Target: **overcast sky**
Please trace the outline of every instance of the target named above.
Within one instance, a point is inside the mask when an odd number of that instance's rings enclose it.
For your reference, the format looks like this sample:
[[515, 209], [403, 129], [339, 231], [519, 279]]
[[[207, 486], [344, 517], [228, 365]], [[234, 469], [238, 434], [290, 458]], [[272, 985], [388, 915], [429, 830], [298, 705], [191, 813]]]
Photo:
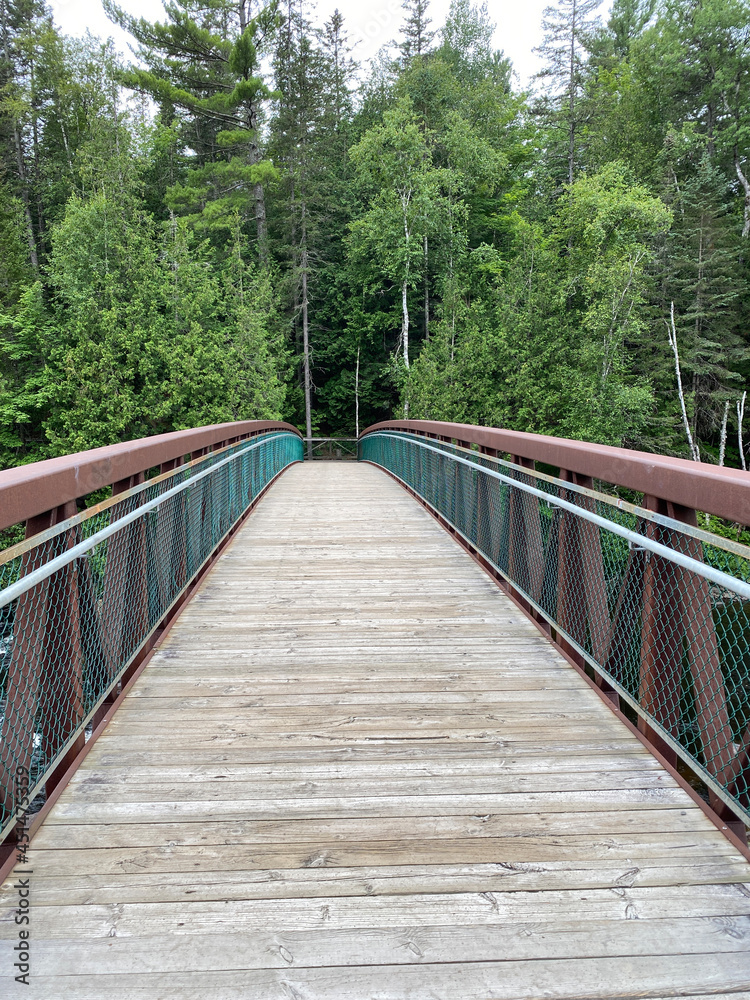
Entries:
[[[523, 85], [538, 68], [538, 60], [532, 49], [539, 44], [541, 12], [550, 0], [488, 0], [489, 13], [496, 23], [495, 44], [511, 59]], [[356, 51], [357, 58], [364, 64], [382, 46], [397, 36], [402, 17], [401, 0], [318, 0], [316, 6], [319, 21], [325, 20], [337, 6], [344, 15], [350, 37], [359, 41]], [[100, 37], [112, 36], [120, 49], [127, 51], [127, 36], [110, 22], [104, 13], [100, 0], [52, 0], [51, 4], [56, 22], [67, 35], [83, 34], [87, 28]], [[132, 13], [153, 20], [163, 20], [163, 9], [160, 0], [120, 0], [121, 6]], [[451, 0], [432, 0], [429, 12], [435, 28], [443, 23]]]

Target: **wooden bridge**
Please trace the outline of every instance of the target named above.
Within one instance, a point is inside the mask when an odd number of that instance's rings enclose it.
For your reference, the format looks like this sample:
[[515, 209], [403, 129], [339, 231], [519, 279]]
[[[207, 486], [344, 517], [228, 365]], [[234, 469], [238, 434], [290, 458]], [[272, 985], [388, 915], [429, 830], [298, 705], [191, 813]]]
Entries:
[[[178, 616], [152, 635], [151, 652], [135, 669], [89, 725], [95, 732], [46, 806], [20, 870], [13, 855], [0, 896], [0, 979], [3, 995], [45, 998], [223, 998], [260, 1000], [498, 1000], [502, 998], [750, 997], [750, 866], [734, 823], [711, 811], [602, 693], [519, 605], [393, 478], [369, 463], [295, 463], [272, 485], [207, 572]], [[30, 879], [29, 986], [17, 983], [19, 879]]]

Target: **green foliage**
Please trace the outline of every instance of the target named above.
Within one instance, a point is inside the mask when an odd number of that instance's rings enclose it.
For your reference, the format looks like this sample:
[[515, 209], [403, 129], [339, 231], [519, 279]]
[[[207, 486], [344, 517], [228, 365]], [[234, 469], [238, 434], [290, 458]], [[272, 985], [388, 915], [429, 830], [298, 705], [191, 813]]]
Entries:
[[61, 37], [40, 0], [0, 5], [0, 464], [9, 466], [60, 453], [207, 422], [282, 415], [305, 425], [307, 394], [315, 433], [348, 435], [374, 421], [396, 414], [482, 423], [688, 455], [669, 332], [673, 307], [686, 416], [704, 461], [718, 461], [723, 416], [728, 406], [726, 463], [741, 466], [737, 405], [750, 376], [750, 8], [747, 0], [615, 0], [605, 18], [596, 18], [597, 0], [557, 0], [544, 13], [543, 69], [531, 95], [516, 90], [510, 62], [495, 47], [487, 5], [453, 0], [444, 26], [432, 24], [426, 0], [406, 0], [403, 34], [359, 76], [340, 11], [319, 27], [304, 0], [250, 5], [249, 0], [174, 0], [159, 23], [133, 17], [109, 0], [105, 9], [134, 38], [136, 60], [126, 67], [109, 42]]

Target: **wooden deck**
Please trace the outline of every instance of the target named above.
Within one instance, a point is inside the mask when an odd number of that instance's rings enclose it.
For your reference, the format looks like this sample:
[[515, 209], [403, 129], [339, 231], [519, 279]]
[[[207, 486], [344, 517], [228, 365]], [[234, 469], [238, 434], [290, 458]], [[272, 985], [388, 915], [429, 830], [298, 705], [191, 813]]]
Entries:
[[494, 1000], [501, 998], [750, 997], [750, 867], [665, 771], [456, 543], [390, 479], [373, 467], [342, 463], [296, 465], [274, 486], [208, 577], [50, 814], [32, 846], [31, 988], [8, 979], [16, 936], [12, 879], [2, 889], [0, 995], [45, 998], [235, 1000]]

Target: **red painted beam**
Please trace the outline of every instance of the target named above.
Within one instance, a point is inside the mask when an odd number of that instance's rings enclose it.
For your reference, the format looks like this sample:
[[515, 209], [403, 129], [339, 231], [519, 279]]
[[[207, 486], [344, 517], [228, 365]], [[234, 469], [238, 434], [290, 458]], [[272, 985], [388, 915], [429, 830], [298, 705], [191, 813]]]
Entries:
[[750, 472], [621, 448], [536, 434], [454, 423], [416, 420], [394, 420], [376, 423], [363, 431], [361, 437], [376, 430], [405, 431], [476, 444], [482, 449], [493, 450], [531, 460], [655, 496], [672, 503], [712, 514], [743, 525], [750, 525]]
[[23, 522], [70, 501], [83, 497], [103, 487], [120, 482], [148, 470], [238, 439], [274, 431], [287, 430], [299, 435], [297, 428], [283, 421], [243, 421], [215, 425], [158, 435], [94, 449], [30, 464], [0, 472], [0, 529]]

